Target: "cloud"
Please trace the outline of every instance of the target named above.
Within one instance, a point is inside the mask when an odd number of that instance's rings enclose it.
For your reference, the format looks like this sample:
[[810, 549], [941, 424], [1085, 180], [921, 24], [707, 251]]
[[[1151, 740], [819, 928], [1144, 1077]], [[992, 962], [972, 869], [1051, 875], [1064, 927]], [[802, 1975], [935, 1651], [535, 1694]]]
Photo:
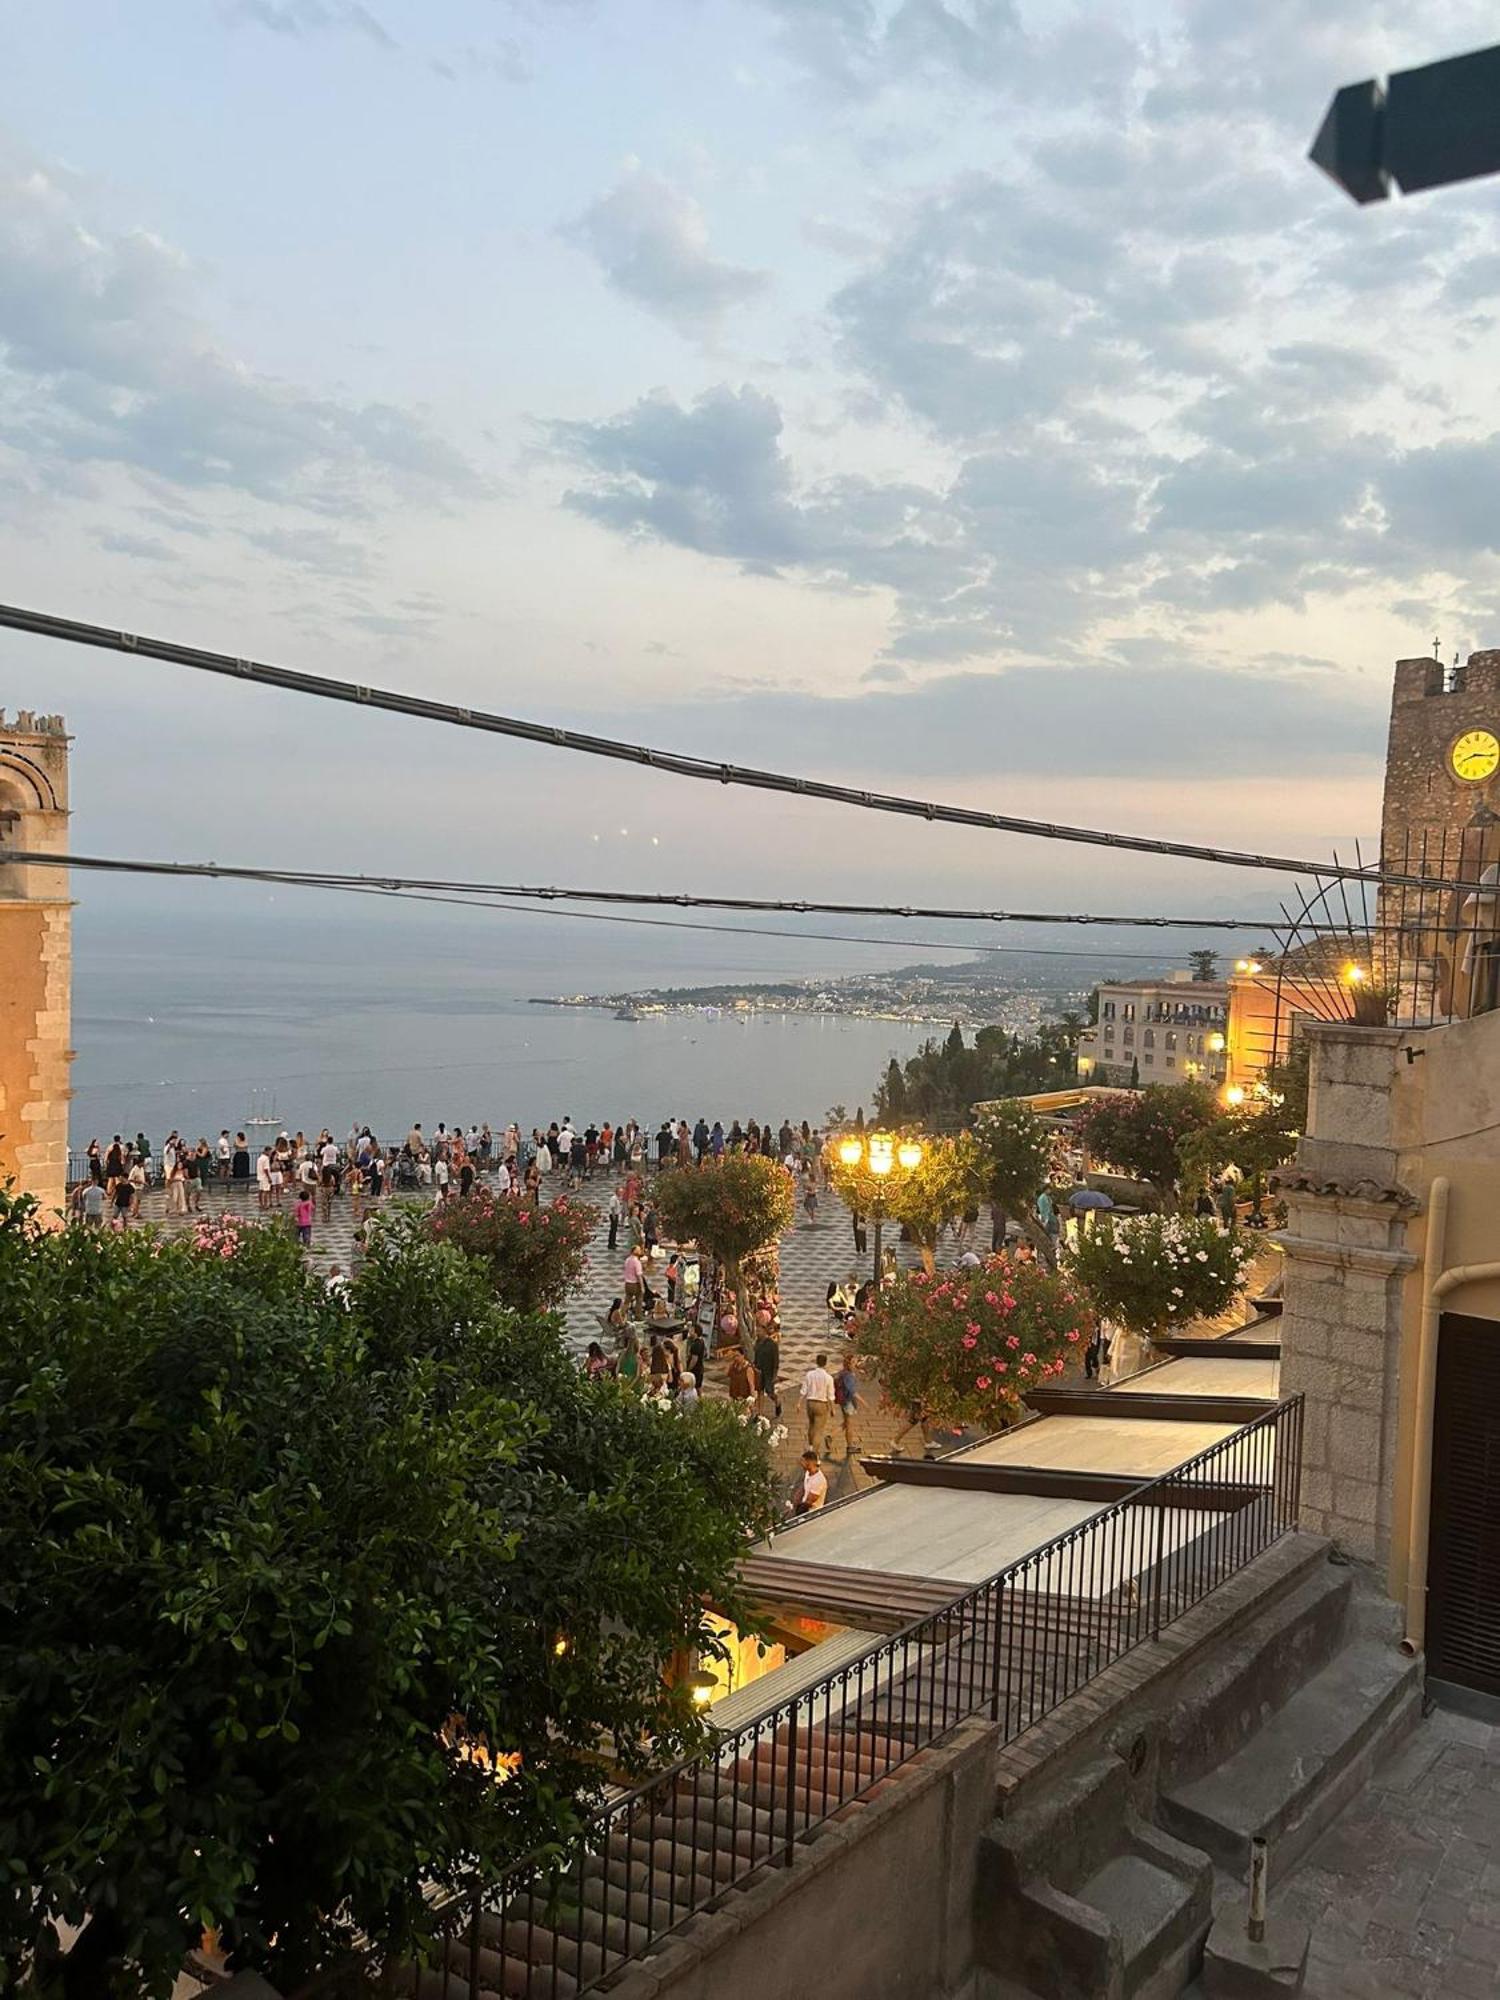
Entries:
[[234, 0], [226, 15], [231, 22], [255, 25], [285, 36], [301, 36], [321, 32], [345, 32], [354, 34], [382, 48], [394, 51], [398, 45], [375, 14], [359, 0]]
[[1375, 773], [1379, 769], [1387, 719], [1384, 689], [1317, 670], [1289, 670], [1275, 657], [1231, 663], [1212, 657], [1166, 657], [1143, 649], [1087, 663], [1010, 668], [1000, 673], [952, 673], [911, 685], [875, 685], [851, 698], [781, 691], [716, 700], [675, 700], [663, 710], [589, 722], [592, 728], [665, 743], [730, 743], [738, 760], [826, 774], [872, 773], [882, 778], [1024, 776], [1057, 777], [1061, 760], [1070, 778], [1158, 778], [1211, 767], [1219, 775], [1327, 771], [1335, 775]]
[[103, 230], [86, 211], [77, 185], [14, 152], [0, 152], [0, 441], [19, 448], [33, 463], [80, 467], [122, 466], [161, 483], [180, 497], [191, 490], [218, 489], [339, 517], [360, 517], [402, 499], [442, 506], [480, 494], [484, 484], [467, 459], [416, 416], [391, 404], [347, 401], [260, 373], [223, 348], [193, 315], [195, 276], [184, 256], [146, 230]]
[[688, 334], [714, 333], [728, 314], [758, 298], [769, 284], [766, 274], [719, 260], [710, 251], [706, 221], [698, 204], [663, 179], [632, 162], [615, 186], [563, 230], [565, 235], [592, 256], [612, 289]]

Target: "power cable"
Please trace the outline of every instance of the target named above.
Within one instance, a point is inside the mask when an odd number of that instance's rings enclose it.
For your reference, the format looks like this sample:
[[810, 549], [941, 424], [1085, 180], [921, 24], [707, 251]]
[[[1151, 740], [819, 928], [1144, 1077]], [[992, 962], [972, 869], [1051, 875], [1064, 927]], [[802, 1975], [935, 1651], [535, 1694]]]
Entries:
[[1047, 822], [777, 773], [572, 730], [358, 683], [332, 679], [245, 658], [0, 603], [0, 626], [46, 638], [154, 659], [263, 686], [503, 736], [550, 747], [633, 764], [706, 782], [803, 797], [904, 817], [1063, 842], [1305, 876], [1452, 890], [1454, 882], [1378, 869], [1323, 863]]
[[[1271, 918], [1195, 917], [1172, 915], [1007, 911], [956, 907], [836, 902], [801, 898], [786, 899], [511, 884], [224, 865], [213, 862], [185, 862], [74, 855], [37, 851], [12, 852], [6, 857], [15, 864], [150, 875], [218, 878], [299, 886], [435, 892], [455, 896], [491, 896], [551, 902], [582, 902], [653, 907], [708, 908], [755, 913], [805, 914], [966, 921], [991, 924], [1024, 924], [1226, 931], [1268, 934], [1275, 928]], [[1346, 932], [1348, 927], [1315, 924], [1304, 928]]]

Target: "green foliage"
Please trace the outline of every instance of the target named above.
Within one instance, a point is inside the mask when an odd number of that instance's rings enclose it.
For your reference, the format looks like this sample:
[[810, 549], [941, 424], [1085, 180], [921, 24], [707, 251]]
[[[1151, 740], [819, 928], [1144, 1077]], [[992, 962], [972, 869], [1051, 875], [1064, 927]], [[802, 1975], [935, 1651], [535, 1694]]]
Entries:
[[587, 1252], [597, 1217], [593, 1209], [562, 1196], [549, 1203], [496, 1195], [486, 1184], [476, 1182], [471, 1195], [422, 1211], [425, 1229], [433, 1241], [449, 1243], [486, 1266], [496, 1300], [516, 1312], [531, 1313], [560, 1308], [588, 1266]]
[[[378, 1239], [345, 1307], [332, 1298], [279, 1227], [238, 1231], [233, 1242], [38, 1230], [31, 1205], [0, 1195], [0, 1817], [9, 1872], [0, 1891], [0, 1960], [18, 1970], [62, 1921], [123, 1958], [117, 1992], [164, 1997], [200, 1924], [219, 1926], [235, 1960], [291, 1987], [362, 1931], [396, 1949], [421, 1941], [429, 1921], [423, 1884], [459, 1889], [565, 1832], [602, 1788], [601, 1738], [628, 1769], [691, 1746], [702, 1726], [667, 1678], [669, 1661], [699, 1640], [704, 1602], [733, 1603], [732, 1569], [745, 1537], [773, 1519], [773, 1483], [763, 1438], [717, 1407], [664, 1415], [613, 1383], [584, 1381], [547, 1320], [522, 1320], [495, 1307], [486, 1267], [399, 1231]], [[35, 1963], [32, 1989], [52, 1992], [56, 1969]]]
[[995, 1430], [1017, 1419], [1026, 1392], [1064, 1371], [1066, 1354], [1086, 1336], [1087, 1304], [1071, 1281], [1000, 1254], [975, 1271], [905, 1274], [881, 1293], [860, 1344], [875, 1358], [885, 1398], [925, 1425]]
[[1076, 1044], [1084, 1023], [1075, 1013], [1043, 1024], [1035, 1038], [1027, 1040], [995, 1025], [979, 1028], [970, 1047], [966, 1046], [957, 1025], [942, 1042], [929, 1040], [902, 1067], [893, 1059], [873, 1096], [877, 1118], [890, 1126], [907, 1125], [930, 1131], [953, 1131], [965, 1125], [976, 1102], [1066, 1086], [1076, 1078]]
[[665, 1229], [679, 1240], [693, 1240], [728, 1266], [736, 1266], [753, 1252], [778, 1239], [792, 1224], [796, 1208], [793, 1183], [782, 1165], [764, 1155], [725, 1155], [721, 1160], [697, 1166], [672, 1169], [658, 1176], [653, 1193]]
[[961, 1216], [978, 1200], [978, 1149], [971, 1134], [963, 1133], [952, 1139], [924, 1139], [922, 1161], [911, 1173], [894, 1178], [886, 1206], [895, 1221], [905, 1226], [929, 1271], [933, 1268], [936, 1247], [944, 1227]]
[[1217, 977], [1218, 953], [1211, 949], [1196, 949], [1188, 953], [1193, 983], [1212, 983]]
[[974, 1126], [979, 1183], [986, 1198], [1005, 1214], [1016, 1215], [1028, 1212], [1048, 1178], [1050, 1143], [1045, 1126], [1029, 1105], [1013, 1100], [987, 1105], [977, 1118]]
[[1181, 1148], [1193, 1135], [1218, 1125], [1225, 1116], [1210, 1087], [1196, 1082], [1173, 1086], [1151, 1085], [1129, 1098], [1103, 1099], [1091, 1105], [1080, 1121], [1080, 1130], [1091, 1157], [1124, 1173], [1148, 1181], [1164, 1193], [1175, 1187], [1183, 1172]]
[[1099, 1315], [1147, 1337], [1223, 1311], [1236, 1294], [1249, 1253], [1236, 1233], [1222, 1234], [1213, 1219], [1148, 1215], [1114, 1220], [1097, 1217], [1076, 1248], [1071, 1266], [1072, 1275], [1090, 1296]]

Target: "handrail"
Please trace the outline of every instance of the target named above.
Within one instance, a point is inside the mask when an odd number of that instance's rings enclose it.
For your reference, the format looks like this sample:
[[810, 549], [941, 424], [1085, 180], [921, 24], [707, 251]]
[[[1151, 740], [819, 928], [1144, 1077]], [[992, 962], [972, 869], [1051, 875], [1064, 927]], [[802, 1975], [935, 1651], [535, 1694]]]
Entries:
[[[1126, 1653], [1160, 1632], [1296, 1525], [1304, 1400], [1297, 1394], [963, 1591], [939, 1608], [607, 1802], [589, 1818], [562, 1858], [522, 1858], [491, 1882], [444, 1903], [439, 2000], [479, 2000], [455, 1982], [477, 1963], [482, 1938], [507, 1959], [507, 1993], [551, 2000], [563, 1972], [580, 1995], [661, 1941], [754, 1872], [790, 1861], [799, 1841], [967, 1720], [986, 1713], [1008, 1743]], [[1167, 1506], [1163, 1495], [1204, 1486], [1203, 1506]], [[296, 2000], [329, 1993], [329, 1980], [320, 1976]]]

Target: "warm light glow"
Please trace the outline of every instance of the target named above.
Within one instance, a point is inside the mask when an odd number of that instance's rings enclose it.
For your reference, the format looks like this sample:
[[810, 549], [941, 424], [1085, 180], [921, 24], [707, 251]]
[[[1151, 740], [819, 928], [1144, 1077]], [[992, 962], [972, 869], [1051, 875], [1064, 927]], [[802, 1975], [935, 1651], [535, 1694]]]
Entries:
[[912, 1140], [902, 1141], [897, 1150], [896, 1157], [903, 1171], [910, 1173], [920, 1165], [923, 1157], [923, 1149], [920, 1143]]
[[894, 1166], [894, 1142], [890, 1135], [877, 1133], [870, 1136], [868, 1143], [868, 1162], [870, 1173], [882, 1178], [889, 1176]]
[[843, 1165], [851, 1169], [857, 1167], [863, 1158], [864, 1148], [862, 1142], [856, 1137], [850, 1136], [842, 1140], [838, 1146], [838, 1155]]
[[1235, 969], [1237, 973], [1245, 974], [1250, 971], [1251, 963], [1248, 959], [1242, 958], [1236, 961]]
[[1222, 1052], [1226, 1045], [1225, 1035], [1217, 1032], [1210, 1035], [1207, 1040], [1207, 1048], [1214, 1053]]
[[570, 1641], [566, 1635], [559, 1635], [554, 1641], [552, 1650], [555, 1656], [561, 1657], [566, 1656], [570, 1649]]
[[1240, 1085], [1232, 1085], [1225, 1090], [1225, 1102], [1232, 1107], [1238, 1107], [1244, 1103], [1246, 1095], [1245, 1090]]
[[1248, 964], [1248, 969], [1251, 974], [1258, 974], [1262, 969], [1261, 962], [1251, 959]]
[[1364, 968], [1355, 964], [1351, 964], [1345, 968], [1344, 977], [1349, 984], [1359, 984], [1364, 982], [1368, 976]]
[[712, 1702], [715, 1691], [715, 1684], [711, 1678], [704, 1676], [694, 1680], [691, 1690], [692, 1699], [695, 1705], [706, 1706]]

